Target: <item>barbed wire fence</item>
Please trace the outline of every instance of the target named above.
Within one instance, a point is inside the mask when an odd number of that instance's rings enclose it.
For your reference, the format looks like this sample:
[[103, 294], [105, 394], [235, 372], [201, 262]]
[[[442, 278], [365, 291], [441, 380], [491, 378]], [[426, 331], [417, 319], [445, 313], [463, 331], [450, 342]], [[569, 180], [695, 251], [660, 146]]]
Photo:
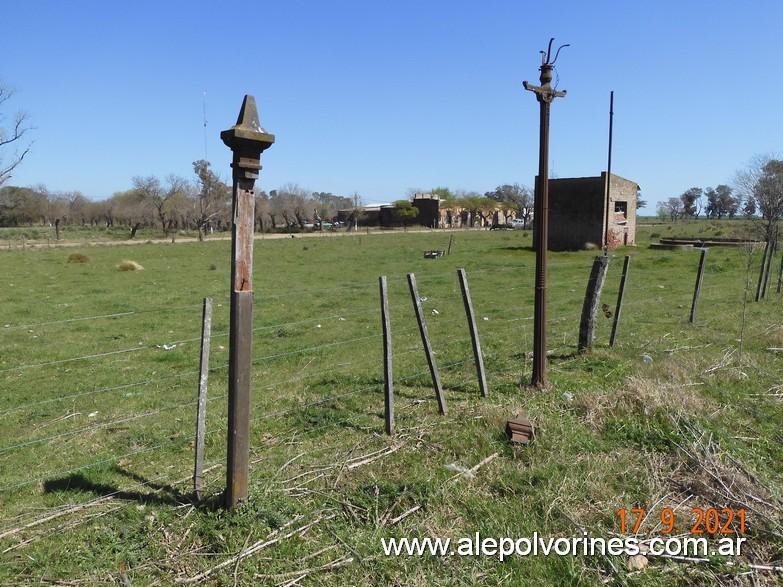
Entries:
[[[178, 307], [135, 310], [4, 325], [0, 337], [49, 331], [67, 339], [70, 327], [88, 328], [107, 320], [116, 325], [143, 315], [162, 324], [152, 343], [71, 352], [83, 345], [64, 345], [55, 356], [43, 357], [29, 353], [6, 358], [0, 371], [0, 413], [6, 428], [0, 436], [0, 497], [9, 505], [0, 521], [0, 539], [4, 553], [63, 529], [46, 525], [77, 512], [91, 512], [67, 523], [69, 529], [126, 506], [127, 500], [188, 502], [198, 385], [199, 302]], [[251, 423], [254, 441], [251, 457], [258, 462], [288, 440], [305, 438], [347, 426], [378, 436], [383, 434], [383, 373], [381, 324], [376, 282], [257, 295]], [[655, 280], [645, 279], [646, 268], [666, 266], [668, 255], [648, 256], [630, 267], [617, 346], [651, 358], [706, 344], [735, 345], [745, 322], [743, 301], [750, 287], [745, 274], [732, 269], [731, 257], [748, 253], [733, 251], [712, 258], [706, 263], [700, 314], [694, 325], [688, 324], [697, 270], [696, 259], [691, 273], [657, 273]], [[529, 375], [533, 320], [532, 265], [512, 268], [472, 268], [468, 273], [490, 389], [524, 383]], [[420, 295], [448, 399], [480, 401], [469, 334], [456, 272], [435, 270], [417, 276]], [[409, 405], [436, 404], [404, 275], [389, 278], [395, 393]], [[576, 357], [579, 320], [590, 262], [587, 258], [550, 263], [549, 351], [556, 357]], [[214, 493], [221, 490], [220, 472], [225, 466], [226, 396], [228, 297], [216, 300], [213, 362], [208, 399], [205, 472], [212, 473], [206, 488]], [[620, 260], [613, 258], [602, 300], [611, 314], [618, 289]], [[689, 342], [703, 326], [722, 324], [723, 340]], [[72, 490], [55, 505], [50, 501], [26, 505], [30, 494], [53, 493]], [[338, 439], [326, 436], [317, 452], [342, 450]], [[597, 329], [598, 347], [607, 346], [609, 316]], [[515, 272], [507, 287], [498, 288], [493, 276], [499, 272]], [[397, 431], [403, 435], [420, 424], [414, 416]], [[328, 294], [336, 294], [339, 302], [319, 303]], [[457, 421], [444, 418], [433, 425], [448, 426]], [[282, 308], [298, 307], [293, 320]], [[757, 321], [756, 330], [769, 326]]]

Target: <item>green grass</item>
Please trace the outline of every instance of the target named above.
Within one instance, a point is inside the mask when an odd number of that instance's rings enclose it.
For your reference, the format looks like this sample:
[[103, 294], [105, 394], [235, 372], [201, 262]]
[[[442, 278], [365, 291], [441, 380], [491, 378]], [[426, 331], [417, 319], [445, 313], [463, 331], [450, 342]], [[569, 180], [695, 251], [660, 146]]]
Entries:
[[[457, 231], [451, 256], [424, 260], [423, 250], [447, 249], [450, 233], [412, 232], [256, 241], [250, 499], [234, 512], [217, 507], [225, 480], [230, 242], [1, 250], [0, 397], [0, 585], [39, 584], [43, 579], [83, 585], [117, 584], [124, 572], [132, 585], [163, 585], [196, 576], [270, 536], [286, 537], [241, 561], [211, 572], [198, 584], [284, 584], [310, 568], [303, 585], [601, 585], [688, 585], [743, 584], [736, 566], [685, 564], [655, 558], [644, 572], [629, 573], [624, 557], [516, 557], [501, 563], [494, 557], [384, 557], [379, 540], [391, 537], [508, 537], [582, 535], [577, 526], [599, 537], [619, 534], [618, 509], [644, 505], [654, 518], [667, 506], [686, 524], [692, 507], [748, 507], [748, 547], [741, 561], [765, 565], [780, 559], [781, 488], [783, 483], [779, 353], [767, 349], [783, 347], [780, 294], [748, 305], [742, 333], [747, 250], [711, 249], [696, 324], [688, 324], [699, 253], [625, 249], [614, 252], [602, 300], [613, 313], [624, 253], [632, 258], [617, 346], [608, 349], [611, 320], [601, 315], [594, 352], [576, 354], [579, 314], [594, 253], [550, 253], [548, 389], [530, 389], [534, 255], [525, 232]], [[190, 497], [202, 298], [213, 297], [214, 311], [206, 445], [206, 500], [196, 505]], [[383, 435], [383, 383], [378, 278], [388, 276], [394, 355], [397, 435]], [[439, 416], [404, 276], [415, 272], [445, 391], [448, 414]], [[488, 375], [490, 397], [480, 399], [456, 269], [467, 270]], [[537, 438], [526, 447], [510, 447], [503, 433], [506, 421], [523, 410], [537, 425]], [[470, 480], [447, 469], [450, 463], [471, 468], [497, 452]], [[145, 271], [117, 271], [126, 258], [141, 264]], [[90, 263], [68, 263], [74, 252], [89, 254]], [[756, 571], [757, 584], [774, 584], [773, 576]], [[306, 532], [288, 534], [314, 521]]]

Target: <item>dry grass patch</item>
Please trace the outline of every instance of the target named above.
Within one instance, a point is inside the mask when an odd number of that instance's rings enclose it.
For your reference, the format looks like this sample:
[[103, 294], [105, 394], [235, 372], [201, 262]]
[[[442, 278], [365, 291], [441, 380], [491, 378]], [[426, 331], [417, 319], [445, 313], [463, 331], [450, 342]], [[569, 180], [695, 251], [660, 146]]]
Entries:
[[69, 263], [88, 263], [92, 261], [89, 256], [85, 254], [81, 253], [73, 253], [69, 255], [68, 260]]
[[139, 271], [144, 269], [144, 267], [138, 263], [134, 261], [130, 260], [125, 260], [120, 263], [117, 267], [119, 271]]
[[652, 380], [630, 375], [624, 380], [622, 388], [617, 391], [611, 390], [604, 393], [575, 393], [574, 402], [576, 411], [583, 423], [595, 429], [600, 429], [608, 417], [618, 418], [632, 416], [646, 416], [661, 412], [684, 413], [695, 415], [704, 414], [712, 403], [697, 391], [702, 384], [698, 382], [689, 382]]

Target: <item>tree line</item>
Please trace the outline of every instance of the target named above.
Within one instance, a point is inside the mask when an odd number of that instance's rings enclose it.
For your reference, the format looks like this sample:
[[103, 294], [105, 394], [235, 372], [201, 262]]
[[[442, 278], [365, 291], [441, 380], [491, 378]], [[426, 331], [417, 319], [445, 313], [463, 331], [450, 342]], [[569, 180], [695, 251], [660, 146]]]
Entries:
[[[162, 179], [155, 176], [137, 176], [132, 179], [132, 189], [117, 192], [105, 200], [92, 201], [79, 192], [49, 192], [45, 186], [29, 187], [7, 186], [0, 188], [0, 226], [64, 225], [104, 225], [108, 227], [127, 227], [130, 238], [134, 238], [140, 227], [160, 229], [166, 236], [179, 230], [197, 229], [200, 238], [212, 230], [228, 230], [231, 222], [231, 188], [212, 170], [208, 161], [199, 160], [192, 163], [195, 177], [189, 180], [177, 175], [171, 174]], [[314, 220], [319, 221], [335, 218], [338, 209], [353, 209], [361, 206], [361, 198], [357, 193], [350, 197], [337, 196], [328, 192], [309, 192], [294, 184], [288, 184], [278, 189], [257, 193], [255, 215], [256, 230], [302, 227]]]
[[779, 240], [781, 220], [783, 222], [783, 160], [768, 154], [755, 156], [747, 167], [737, 172], [732, 186], [722, 184], [714, 188], [690, 188], [678, 197], [672, 197], [658, 204], [657, 213], [662, 220], [668, 218], [673, 221], [683, 218], [697, 218], [703, 214], [708, 218], [720, 219], [724, 217], [733, 218], [740, 214], [752, 220], [757, 235], [769, 245], [776, 246]]

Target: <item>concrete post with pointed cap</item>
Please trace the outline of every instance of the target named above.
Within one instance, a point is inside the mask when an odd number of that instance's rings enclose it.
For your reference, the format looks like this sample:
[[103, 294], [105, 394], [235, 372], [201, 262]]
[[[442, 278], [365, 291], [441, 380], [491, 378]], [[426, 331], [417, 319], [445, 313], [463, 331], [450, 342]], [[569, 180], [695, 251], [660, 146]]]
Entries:
[[254, 185], [261, 169], [260, 154], [274, 143], [275, 137], [260, 127], [254, 96], [246, 95], [235, 125], [221, 133], [221, 139], [233, 151], [232, 173], [233, 181], [232, 204], [232, 259], [230, 305], [228, 440], [227, 486], [225, 496], [225, 506], [232, 509], [247, 498], [249, 470], [249, 425], [252, 353], [253, 309], [252, 265], [253, 251], [254, 207], [255, 202]]

